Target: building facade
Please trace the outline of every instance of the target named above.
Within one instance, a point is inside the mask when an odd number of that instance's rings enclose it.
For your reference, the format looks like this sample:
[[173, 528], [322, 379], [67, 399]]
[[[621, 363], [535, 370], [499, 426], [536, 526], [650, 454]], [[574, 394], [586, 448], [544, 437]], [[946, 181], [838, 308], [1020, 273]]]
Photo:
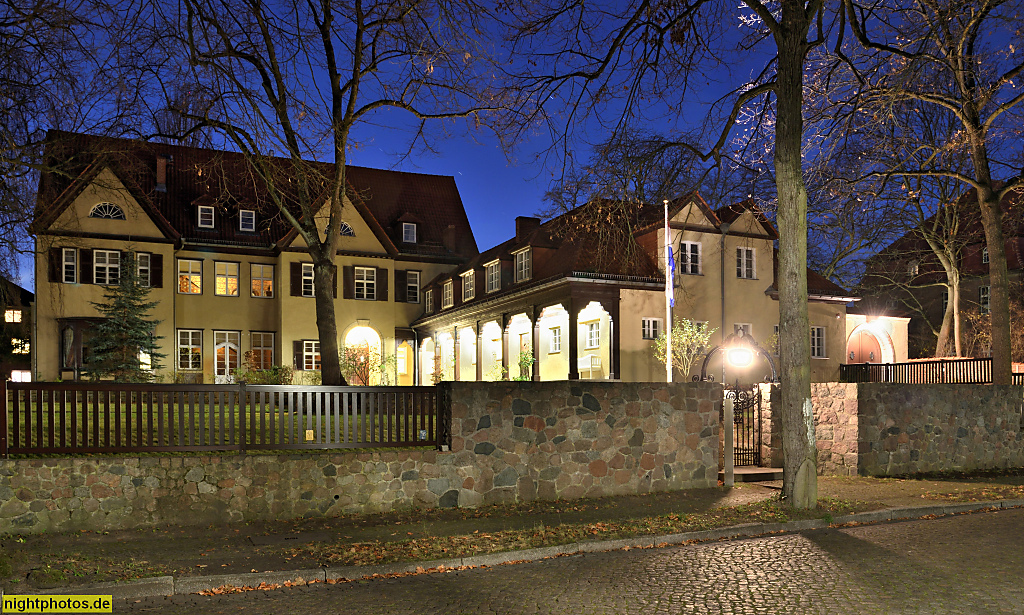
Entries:
[[5, 316], [0, 327], [0, 377], [15, 381], [28, 381], [32, 380], [31, 363], [33, 344], [31, 329], [33, 316], [32, 306], [34, 302], [33, 293], [4, 278], [0, 278], [0, 305]]

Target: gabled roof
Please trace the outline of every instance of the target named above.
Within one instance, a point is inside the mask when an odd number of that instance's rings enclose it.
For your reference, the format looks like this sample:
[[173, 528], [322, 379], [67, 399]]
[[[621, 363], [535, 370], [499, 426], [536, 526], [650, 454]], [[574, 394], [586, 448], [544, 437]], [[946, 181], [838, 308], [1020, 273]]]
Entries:
[[[808, 298], [813, 300], [850, 302], [851, 301], [859, 301], [860, 297], [848, 290], [836, 284], [819, 273], [808, 267], [806, 271], [808, 294]], [[772, 284], [765, 292], [774, 298], [778, 297], [778, 249], [773, 251], [773, 277]]]
[[771, 239], [779, 239], [778, 231], [770, 221], [752, 198], [720, 208], [715, 211], [716, 216], [720, 222], [719, 226], [723, 223], [727, 223], [731, 224], [746, 212], [751, 212]]
[[[51, 131], [46, 153], [49, 169], [41, 178], [33, 232], [44, 231], [105, 167], [111, 170], [169, 238], [257, 247], [283, 246], [290, 242], [296, 233], [267, 195], [266, 181], [255, 175], [244, 156], [235, 152]], [[477, 245], [453, 177], [348, 166], [346, 175], [348, 197], [385, 248], [392, 254], [471, 257], [477, 253]], [[214, 229], [199, 229], [196, 210], [198, 204], [215, 206], [219, 222]], [[417, 244], [402, 244], [399, 218], [418, 220]], [[257, 210], [257, 233], [240, 231], [237, 221], [239, 209]], [[273, 160], [281, 169], [274, 179], [280, 185], [298, 180], [290, 160], [279, 157]], [[157, 158], [166, 160], [166, 184], [162, 187], [156, 184]], [[319, 177], [328, 177], [334, 165], [314, 162], [308, 165]], [[446, 232], [453, 240], [450, 251], [444, 242]], [[298, 207], [291, 203], [286, 206], [298, 216]]]

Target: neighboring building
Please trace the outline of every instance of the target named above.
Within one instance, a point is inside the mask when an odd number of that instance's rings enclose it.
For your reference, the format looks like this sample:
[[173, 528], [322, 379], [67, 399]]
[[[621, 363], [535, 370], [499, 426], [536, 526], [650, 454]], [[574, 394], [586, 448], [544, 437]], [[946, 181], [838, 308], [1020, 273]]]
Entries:
[[[590, 205], [542, 224], [537, 218], [517, 217], [515, 237], [478, 255], [467, 264], [438, 276], [425, 287], [425, 315], [413, 324], [420, 333], [419, 370], [425, 384], [432, 379], [493, 380], [503, 376], [550, 380], [579, 378], [665, 381], [665, 368], [652, 356], [653, 341], [666, 327], [663, 214], [660, 206], [642, 207], [636, 217], [632, 243], [626, 237], [573, 232], [583, 221], [601, 218], [586, 210]], [[670, 207], [671, 240], [676, 256], [674, 318], [701, 321], [718, 330], [711, 343], [742, 329], [762, 345], [772, 345], [777, 332], [779, 310], [774, 275], [776, 230], [751, 200], [712, 211], [697, 193], [678, 199]], [[858, 298], [812, 271], [808, 272], [813, 381], [837, 380], [847, 341], [846, 304]], [[760, 364], [749, 373], [726, 368], [725, 379], [759, 380], [769, 372]], [[716, 357], [708, 371], [718, 380], [723, 376], [722, 361]], [[519, 357], [531, 352], [536, 360], [528, 367]], [[676, 378], [690, 379], [691, 374], [676, 374]]]
[[33, 344], [32, 333], [32, 313], [33, 293], [4, 278], [0, 278], [0, 302], [4, 315], [0, 337], [0, 376], [6, 380], [23, 381], [31, 381]]
[[[37, 293], [35, 335], [36, 377], [47, 380], [80, 378], [98, 313], [91, 303], [101, 300], [105, 286], [117, 283], [123, 253], [135, 252], [141, 279], [151, 287], [150, 299], [159, 302], [152, 314], [165, 364], [157, 375], [165, 382], [227, 382], [247, 355], [259, 366], [283, 365], [295, 368], [298, 382], [304, 373], [319, 369], [320, 356], [313, 295], [311, 262], [303, 243], [268, 200], [241, 155], [213, 150], [52, 132], [47, 156], [57, 171], [42, 176], [36, 215], [31, 230], [36, 237], [35, 274]], [[476, 245], [454, 178], [349, 166], [343, 237], [337, 257], [339, 272], [335, 304], [340, 342], [396, 357], [393, 382], [410, 385], [416, 380], [414, 356], [416, 336], [409, 324], [422, 314], [420, 286], [478, 254]]]

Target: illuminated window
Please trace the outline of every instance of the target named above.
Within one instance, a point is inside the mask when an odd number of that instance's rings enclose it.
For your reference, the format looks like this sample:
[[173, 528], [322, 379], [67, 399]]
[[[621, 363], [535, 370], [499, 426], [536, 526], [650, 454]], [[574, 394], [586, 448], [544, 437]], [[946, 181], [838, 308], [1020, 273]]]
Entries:
[[251, 332], [250, 336], [251, 344], [250, 360], [256, 369], [270, 369], [274, 364], [274, 333], [270, 332]]
[[449, 308], [454, 305], [453, 296], [453, 280], [448, 280], [443, 284], [442, 291], [442, 309]]
[[250, 268], [251, 296], [261, 298], [272, 298], [274, 295], [274, 265], [252, 264]]
[[10, 323], [18, 323], [22, 322], [22, 310], [18, 309], [6, 309], [5, 312], [5, 322]]
[[178, 330], [178, 369], [183, 370], [202, 370], [202, 330]]
[[239, 296], [239, 264], [230, 262], [215, 262], [215, 294], [219, 296]]
[[202, 290], [202, 261], [178, 259], [178, 292], [181, 294], [201, 294]]
[[303, 370], [321, 370], [320, 342], [315, 340], [303, 340]]
[[30, 354], [30, 341], [18, 338], [11, 338], [12, 348], [12, 354]]

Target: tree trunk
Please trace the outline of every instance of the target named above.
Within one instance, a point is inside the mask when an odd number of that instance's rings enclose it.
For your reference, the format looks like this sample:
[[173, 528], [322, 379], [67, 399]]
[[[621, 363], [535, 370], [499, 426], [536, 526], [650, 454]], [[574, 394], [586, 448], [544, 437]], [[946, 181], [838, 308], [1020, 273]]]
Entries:
[[784, 475], [783, 495], [795, 509], [814, 509], [817, 500], [815, 428], [810, 392], [810, 346], [806, 275], [807, 253], [807, 194], [802, 175], [802, 137], [803, 69], [809, 18], [804, 12], [803, 2], [783, 1], [783, 14], [776, 40], [778, 51], [776, 140], [774, 157], [778, 196], [779, 258], [778, 282], [780, 302], [780, 371], [783, 429]]
[[319, 254], [314, 254], [314, 279], [316, 320], [320, 343], [321, 367], [322, 384], [326, 386], [342, 386], [348, 384], [341, 373], [338, 337], [334, 298], [337, 268], [331, 257], [324, 258]]

